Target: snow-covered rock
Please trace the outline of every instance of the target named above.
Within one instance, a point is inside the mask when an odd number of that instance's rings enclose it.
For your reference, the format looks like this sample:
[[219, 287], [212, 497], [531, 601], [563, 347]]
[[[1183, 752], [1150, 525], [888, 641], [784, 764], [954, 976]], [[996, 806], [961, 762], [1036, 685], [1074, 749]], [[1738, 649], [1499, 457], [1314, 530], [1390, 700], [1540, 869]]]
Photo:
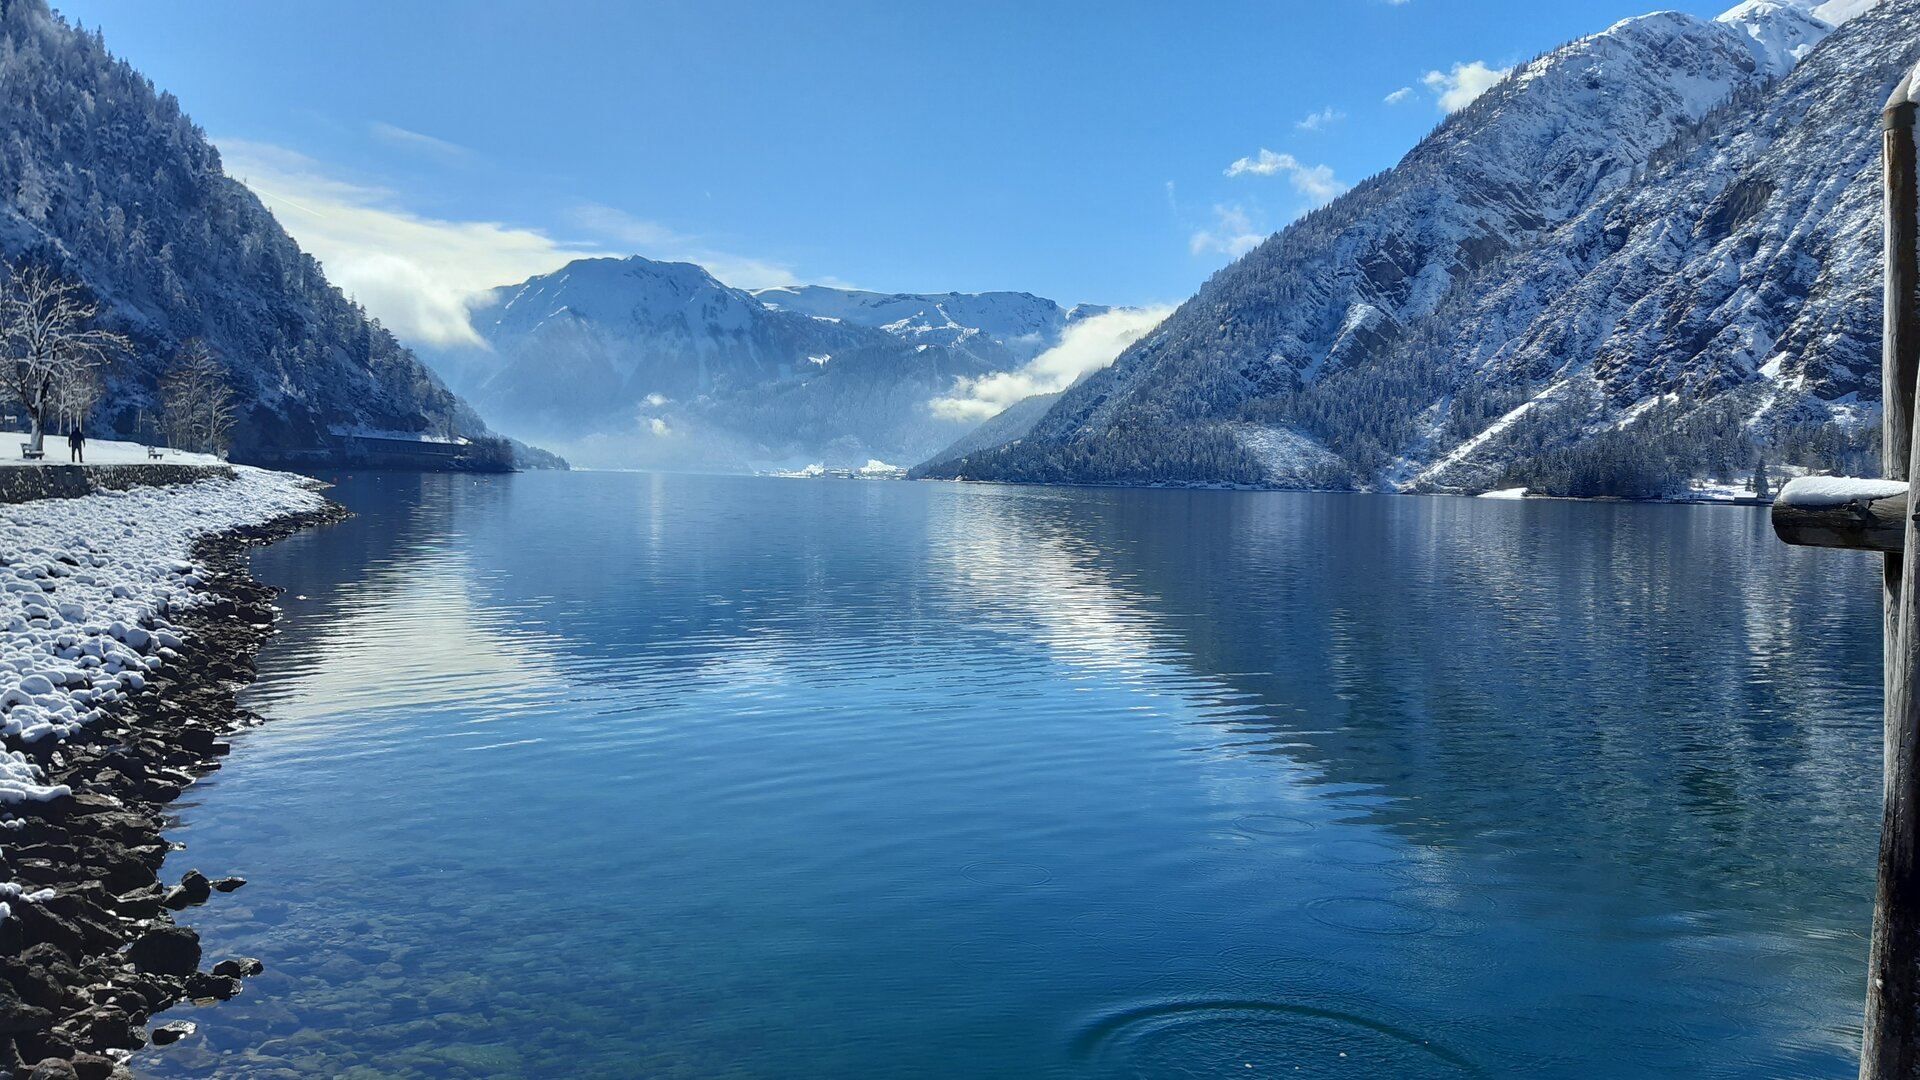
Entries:
[[[0, 736], [20, 744], [67, 737], [145, 683], [184, 642], [170, 617], [207, 599], [191, 555], [195, 540], [210, 533], [318, 509], [324, 501], [302, 477], [242, 467], [231, 480], [213, 479], [176, 487], [148, 487], [8, 505], [0, 516]], [[0, 805], [50, 799], [67, 793], [63, 786], [49, 785], [24, 753], [0, 750]]]

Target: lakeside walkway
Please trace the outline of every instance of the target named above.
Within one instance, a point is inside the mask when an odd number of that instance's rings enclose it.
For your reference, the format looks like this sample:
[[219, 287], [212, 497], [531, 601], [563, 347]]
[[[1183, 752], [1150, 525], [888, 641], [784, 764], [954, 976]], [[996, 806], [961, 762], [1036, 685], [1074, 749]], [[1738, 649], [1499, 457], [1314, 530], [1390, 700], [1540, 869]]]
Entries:
[[20, 456], [19, 445], [28, 439], [24, 434], [0, 432], [0, 504], [17, 504], [45, 498], [75, 498], [101, 491], [189, 483], [214, 477], [232, 478], [234, 468], [214, 455], [160, 448], [157, 458], [141, 443], [104, 440], [86, 442], [84, 464], [71, 463], [64, 436], [48, 436], [45, 441], [46, 456], [32, 461]]

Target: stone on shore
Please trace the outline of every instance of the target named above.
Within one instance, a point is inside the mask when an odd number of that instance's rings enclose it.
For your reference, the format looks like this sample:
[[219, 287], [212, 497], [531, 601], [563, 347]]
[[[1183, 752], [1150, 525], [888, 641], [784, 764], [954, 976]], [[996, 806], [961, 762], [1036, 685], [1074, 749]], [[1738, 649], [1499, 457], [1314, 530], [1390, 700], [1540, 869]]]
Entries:
[[197, 1001], [218, 1000], [222, 1001], [229, 1000], [240, 993], [242, 985], [238, 978], [214, 974], [196, 972], [187, 976], [184, 987], [185, 994], [189, 999]]
[[[170, 853], [164, 805], [213, 768], [230, 747], [221, 737], [261, 721], [234, 701], [234, 691], [253, 678], [252, 656], [272, 633], [274, 591], [247, 575], [246, 548], [345, 515], [338, 506], [322, 508], [201, 538], [175, 578], [215, 603], [151, 608], [126, 615], [91, 653], [83, 633], [72, 646], [46, 638], [57, 655], [20, 672], [0, 671], [0, 682], [51, 692], [12, 703], [14, 715], [49, 707], [59, 695], [81, 694], [52, 731], [3, 735], [0, 749], [14, 752], [0, 796], [9, 814], [0, 877], [10, 888], [0, 926], [0, 1080], [71, 1076], [81, 1080], [133, 1080], [116, 1056], [148, 1043], [151, 1016], [187, 1000], [224, 1000], [239, 992], [242, 978], [262, 970], [250, 957], [224, 960], [213, 973], [198, 971], [204, 954], [196, 932], [171, 925], [169, 913], [243, 886], [244, 880], [189, 871], [170, 887], [156, 877]], [[98, 549], [46, 563], [46, 580], [20, 595], [48, 610], [41, 618], [51, 626], [55, 606], [39, 602], [39, 592], [61, 599], [80, 571], [96, 571], [119, 550], [117, 534]], [[126, 668], [116, 690], [88, 685], [102, 670], [97, 652]], [[6, 528], [15, 527], [39, 509], [25, 503]], [[140, 587], [136, 581], [112, 593], [123, 600]], [[27, 620], [30, 633], [45, 635], [39, 623]]]
[[149, 974], [187, 976], [196, 972], [201, 959], [202, 951], [198, 934], [189, 928], [165, 925], [149, 931], [133, 943], [126, 954], [136, 969]]
[[168, 891], [161, 903], [170, 910], [183, 910], [187, 907], [203, 904], [211, 897], [213, 886], [209, 879], [197, 869], [190, 869], [182, 878], [179, 884]]
[[75, 1054], [70, 1062], [80, 1080], [108, 1080], [116, 1075], [116, 1063], [113, 1058], [103, 1055], [83, 1052]]
[[151, 1036], [153, 1044], [157, 1046], [167, 1046], [193, 1034], [197, 1029], [196, 1025], [189, 1021], [172, 1021], [160, 1025], [153, 1029]]

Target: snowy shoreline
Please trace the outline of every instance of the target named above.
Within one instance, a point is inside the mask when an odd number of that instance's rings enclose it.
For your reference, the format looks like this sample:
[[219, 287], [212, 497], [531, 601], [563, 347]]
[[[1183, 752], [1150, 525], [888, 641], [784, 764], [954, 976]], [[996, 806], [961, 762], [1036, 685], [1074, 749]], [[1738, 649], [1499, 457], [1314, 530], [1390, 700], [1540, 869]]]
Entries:
[[[223, 736], [254, 721], [232, 696], [250, 678], [253, 655], [273, 630], [272, 593], [246, 573], [245, 549], [346, 515], [311, 479], [238, 466], [231, 477], [0, 506], [0, 851], [0, 1074], [9, 1075], [51, 1058], [90, 1074], [125, 1076], [124, 1053], [148, 1042], [148, 1018], [180, 1001], [230, 998], [259, 964], [239, 957], [202, 972], [199, 939], [169, 915], [245, 883], [235, 877], [214, 882], [195, 871], [170, 888], [155, 876], [167, 852], [165, 807], [228, 751]], [[153, 1042], [171, 1041], [165, 1024], [152, 1032]]]
[[0, 733], [9, 749], [0, 756], [0, 808], [68, 793], [61, 787], [44, 783], [38, 769], [16, 745], [66, 739], [128, 693], [143, 689], [147, 674], [160, 668], [183, 643], [169, 616], [210, 600], [191, 557], [194, 542], [215, 532], [320, 509], [326, 501], [307, 481], [289, 474], [242, 468], [231, 481], [209, 480], [178, 487], [149, 487], [9, 505], [0, 520], [0, 616]]

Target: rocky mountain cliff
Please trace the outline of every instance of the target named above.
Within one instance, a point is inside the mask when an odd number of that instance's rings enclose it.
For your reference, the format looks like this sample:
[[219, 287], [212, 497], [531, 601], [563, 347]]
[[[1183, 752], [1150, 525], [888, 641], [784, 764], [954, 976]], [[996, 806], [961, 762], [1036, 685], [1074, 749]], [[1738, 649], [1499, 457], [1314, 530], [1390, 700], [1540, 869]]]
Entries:
[[1101, 305], [1080, 305], [1066, 309], [1050, 299], [1012, 292], [921, 294], [893, 294], [811, 285], [757, 290], [754, 295], [769, 307], [881, 329], [910, 342], [959, 347], [999, 362], [1022, 363], [1058, 343], [1065, 330], [1076, 322], [1112, 310]]
[[1619, 471], [1658, 486], [1678, 471], [1746, 466], [1756, 453], [1836, 458], [1860, 451], [1877, 390], [1877, 113], [1898, 71], [1920, 59], [1915, 0], [1821, 5], [1755, 0], [1711, 21], [1669, 12], [1627, 20], [1524, 65], [1417, 145], [1400, 164], [1291, 226], [1221, 272], [1156, 331], [1067, 393], [1022, 439], [927, 469], [928, 474], [1017, 480], [1210, 483], [1468, 491], [1520, 478], [1553, 488], [1572, 473]]
[[134, 340], [134, 352], [110, 371], [108, 392], [93, 421], [95, 431], [144, 436], [142, 417], [158, 413], [155, 385], [182, 340], [202, 337], [226, 363], [239, 395], [233, 452], [241, 459], [278, 460], [329, 454], [339, 450], [338, 430], [485, 436], [486, 426], [407, 350], [328, 282], [318, 263], [298, 248], [253, 194], [223, 173], [218, 152], [172, 97], [109, 53], [99, 33], [76, 31], [39, 0], [0, 1], [0, 255], [40, 259], [88, 285], [104, 303], [106, 323]]

